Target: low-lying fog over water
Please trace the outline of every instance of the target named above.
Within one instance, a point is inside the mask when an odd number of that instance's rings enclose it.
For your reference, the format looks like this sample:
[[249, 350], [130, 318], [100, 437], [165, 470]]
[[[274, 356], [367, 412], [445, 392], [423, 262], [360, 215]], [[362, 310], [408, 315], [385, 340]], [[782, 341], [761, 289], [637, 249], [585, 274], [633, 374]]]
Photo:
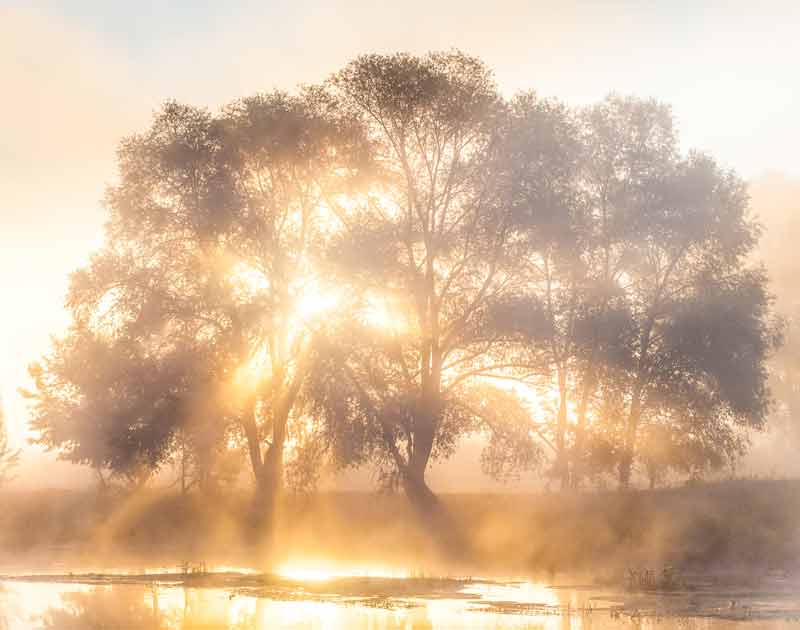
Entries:
[[226, 572], [179, 574], [156, 568], [146, 574], [73, 574], [58, 576], [6, 576], [0, 584], [0, 626], [3, 630], [68, 629], [188, 630], [204, 628], [250, 630], [281, 628], [371, 629], [530, 628], [545, 630], [599, 630], [621, 628], [705, 629], [754, 628], [773, 630], [798, 626], [800, 602], [795, 584], [778, 577], [756, 589], [717, 585], [693, 586], [671, 591], [636, 591], [591, 585], [546, 584], [535, 581], [467, 578], [344, 576], [306, 571], [306, 579], [295, 578], [289, 568], [286, 575], [262, 575], [232, 569]]

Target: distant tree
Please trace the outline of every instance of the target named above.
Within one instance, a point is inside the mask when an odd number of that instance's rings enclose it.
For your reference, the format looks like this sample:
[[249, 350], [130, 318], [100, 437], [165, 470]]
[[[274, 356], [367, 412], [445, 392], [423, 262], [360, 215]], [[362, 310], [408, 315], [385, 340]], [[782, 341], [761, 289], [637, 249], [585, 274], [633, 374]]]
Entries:
[[[546, 416], [552, 417], [550, 433], [555, 475], [563, 487], [577, 486], [586, 474], [590, 426], [603, 412], [603, 400], [597, 396], [630, 367], [633, 324], [631, 304], [624, 285], [636, 244], [646, 236], [642, 222], [636, 219], [644, 206], [644, 186], [675, 157], [670, 112], [656, 103], [612, 96], [596, 106], [575, 111], [556, 103], [538, 102], [529, 95], [521, 95], [511, 104], [515, 122], [511, 137], [515, 193], [514, 201], [523, 217], [528, 217], [525, 234], [530, 248], [523, 262], [533, 270], [528, 291], [533, 321], [545, 315], [546, 327], [527, 339], [528, 348], [540, 357], [531, 367], [530, 380]], [[548, 111], [552, 123], [543, 126], [542, 111]]]
[[9, 444], [2, 401], [0, 399], [0, 485], [9, 481], [12, 477], [13, 468], [17, 465], [19, 461], [20, 451], [11, 448]]
[[171, 458], [176, 434], [191, 436], [191, 458], [196, 461], [207, 456], [203, 448], [220, 449], [226, 427], [209, 420], [216, 402], [213, 397], [214, 383], [207, 361], [196, 348], [178, 347], [157, 351], [129, 337], [110, 338], [100, 335], [78, 320], [64, 337], [54, 342], [52, 351], [40, 362], [31, 366], [30, 372], [35, 384], [33, 392], [23, 392], [32, 402], [31, 426], [37, 443], [59, 451], [60, 458], [90, 466], [101, 475], [108, 473], [134, 486], [140, 485]]
[[[533, 210], [527, 254], [519, 260], [533, 269], [526, 298], [530, 301], [528, 325], [544, 319], [527, 338], [531, 361], [528, 381], [535, 386], [543, 415], [552, 417], [549, 442], [554, 453], [554, 473], [563, 486], [579, 484], [582, 477], [616, 467], [621, 487], [627, 487], [641, 436], [663, 435], [656, 426], [683, 433], [676, 441], [684, 450], [707, 453], [716, 466], [743, 453], [741, 427], [763, 427], [769, 402], [766, 363], [779, 340], [764, 272], [748, 263], [760, 230], [749, 216], [745, 186], [735, 175], [720, 170], [710, 158], [698, 155], [680, 157], [669, 109], [655, 102], [614, 96], [574, 115], [561, 112], [561, 136], [548, 144], [549, 171], [538, 166], [544, 161], [535, 150], [547, 133], [523, 114], [530, 101], [516, 100], [522, 123], [514, 130], [516, 204]], [[533, 165], [532, 177], [525, 171], [527, 163]]]
[[784, 343], [777, 351], [770, 364], [770, 385], [776, 400], [773, 417], [776, 435], [782, 442], [788, 439], [795, 449], [800, 442], [800, 294], [798, 282], [800, 275], [800, 261], [795, 252], [796, 243], [800, 237], [800, 181], [794, 178], [772, 173], [751, 183], [753, 206], [764, 226], [764, 234], [759, 244], [758, 257], [763, 260], [769, 272], [772, 289], [775, 294], [775, 310], [782, 317], [784, 325]]
[[693, 154], [687, 159], [674, 162], [667, 171], [646, 184], [647, 199], [638, 217], [647, 234], [637, 243], [636, 257], [628, 272], [631, 309], [637, 327], [632, 346], [632, 365], [626, 391], [629, 398], [619, 473], [620, 486], [628, 486], [640, 427], [666, 414], [683, 416], [689, 423], [687, 430], [695, 432], [715, 431], [723, 451], [730, 432], [737, 426], [762, 428], [770, 405], [766, 363], [779, 341], [779, 330], [772, 316], [765, 272], [748, 267], [748, 260], [757, 241], [758, 227], [748, 216], [748, 201], [745, 184], [734, 175], [720, 170], [710, 158]]
[[734, 452], [724, 443], [720, 443], [712, 433], [704, 435], [689, 431], [685, 427], [662, 423], [649, 425], [643, 428], [639, 446], [640, 459], [648, 480], [650, 489], [654, 488], [665, 481], [671, 473], [698, 480], [706, 473], [719, 470], [734, 457], [740, 454], [739, 448], [742, 443], [733, 435]]
[[587, 269], [581, 256], [586, 236], [586, 204], [578, 185], [583, 149], [576, 117], [566, 106], [556, 101], [539, 99], [532, 93], [522, 93], [510, 102], [508, 128], [503, 146], [516, 238], [525, 245], [517, 262], [528, 281], [526, 289], [503, 307], [506, 311], [500, 321], [517, 327], [512, 338], [523, 346], [515, 361], [525, 366], [526, 378], [519, 379], [533, 387], [540, 402], [541, 411], [553, 418], [544, 443], [551, 448], [554, 462], [552, 473], [565, 488], [569, 482], [569, 447], [568, 406], [577, 371], [579, 339], [575, 333], [586, 301]]
[[592, 456], [587, 448], [593, 418], [605, 427], [600, 431], [608, 438], [609, 420], [617, 413], [623, 397], [616, 383], [630, 366], [631, 356], [630, 341], [634, 337], [631, 305], [625, 282], [636, 243], [646, 237], [646, 224], [635, 219], [642, 211], [644, 199], [643, 187], [676, 156], [676, 141], [669, 109], [656, 102], [612, 95], [597, 104], [581, 109], [578, 114], [584, 150], [578, 186], [585, 194], [586, 211], [579, 254], [587, 274], [581, 317], [574, 331], [580, 352], [577, 385], [574, 396], [576, 404], [571, 476], [571, 484], [577, 488], [585, 474], [584, 459]]

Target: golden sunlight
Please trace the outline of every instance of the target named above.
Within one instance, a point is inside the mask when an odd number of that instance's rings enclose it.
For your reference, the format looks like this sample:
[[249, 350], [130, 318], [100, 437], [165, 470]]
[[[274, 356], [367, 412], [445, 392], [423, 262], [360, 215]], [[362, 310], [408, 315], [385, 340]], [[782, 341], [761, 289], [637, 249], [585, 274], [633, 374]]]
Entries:
[[333, 290], [325, 290], [313, 283], [306, 285], [300, 298], [297, 300], [295, 308], [297, 316], [303, 323], [308, 324], [312, 322], [327, 312], [334, 310], [341, 301], [341, 295], [339, 291]]
[[363, 311], [364, 322], [369, 326], [397, 334], [402, 334], [408, 332], [409, 327], [408, 318], [404, 316], [401, 309], [387, 297], [373, 294], [368, 296], [366, 305]]
[[407, 570], [375, 565], [359, 566], [344, 566], [323, 562], [295, 563], [291, 562], [279, 566], [275, 573], [287, 579], [301, 581], [326, 581], [339, 578], [356, 577], [401, 578], [407, 578], [411, 576], [411, 572]]
[[269, 358], [264, 346], [259, 351], [254, 354], [244, 363], [238, 367], [234, 374], [233, 381], [233, 385], [236, 391], [246, 394], [253, 393], [259, 386], [269, 373], [270, 369]]

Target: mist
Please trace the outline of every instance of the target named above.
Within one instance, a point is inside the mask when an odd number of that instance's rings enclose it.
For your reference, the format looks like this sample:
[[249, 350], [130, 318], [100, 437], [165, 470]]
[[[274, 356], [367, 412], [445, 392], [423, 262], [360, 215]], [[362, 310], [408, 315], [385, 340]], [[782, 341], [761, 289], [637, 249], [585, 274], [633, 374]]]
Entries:
[[90, 1], [64, 6], [46, 1], [0, 9], [0, 71], [10, 89], [0, 108], [6, 122], [0, 156], [0, 490], [0, 628], [156, 628], [376, 627], [429, 628], [606, 627], [666, 621], [669, 628], [738, 626], [756, 618], [772, 630], [800, 615], [797, 597], [800, 417], [800, 257], [800, 172], [794, 159], [800, 87], [796, 74], [798, 8], [788, 3], [639, 7], [631, 3], [437, 4], [379, 7], [353, 0], [331, 8], [309, 0], [295, 6], [109, 7]]

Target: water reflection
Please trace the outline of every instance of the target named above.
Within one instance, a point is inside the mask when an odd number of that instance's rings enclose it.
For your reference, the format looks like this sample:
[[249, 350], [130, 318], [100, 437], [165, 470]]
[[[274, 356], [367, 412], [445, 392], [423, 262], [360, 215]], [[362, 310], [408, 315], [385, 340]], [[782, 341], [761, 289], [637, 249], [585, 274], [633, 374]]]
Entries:
[[[305, 599], [299, 594], [276, 600], [220, 588], [193, 588], [158, 585], [131, 585], [85, 586], [69, 584], [8, 582], [0, 585], [0, 630], [117, 630], [264, 630], [273, 628], [315, 630], [427, 630], [469, 628], [564, 630], [751, 630], [754, 622], [702, 617], [659, 617], [616, 616], [605, 606], [597, 606], [598, 599], [579, 589], [557, 589], [531, 583], [505, 584], [471, 584], [456, 598], [413, 598], [383, 608], [380, 602], [366, 606], [362, 600]], [[755, 621], [759, 629], [778, 630], [800, 627], [796, 622], [775, 618]]]

